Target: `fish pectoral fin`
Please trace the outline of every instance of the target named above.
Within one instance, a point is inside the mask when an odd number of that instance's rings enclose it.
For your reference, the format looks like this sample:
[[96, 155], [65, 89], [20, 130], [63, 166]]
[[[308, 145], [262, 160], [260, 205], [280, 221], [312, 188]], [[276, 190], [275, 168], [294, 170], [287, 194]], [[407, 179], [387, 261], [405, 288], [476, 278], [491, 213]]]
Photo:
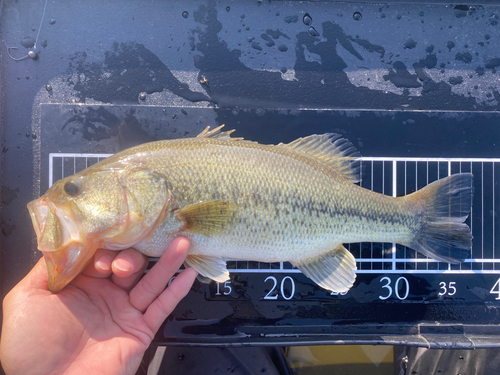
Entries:
[[229, 273], [226, 267], [226, 261], [221, 258], [217, 258], [195, 255], [188, 255], [185, 260], [185, 265], [194, 268], [203, 278], [198, 280], [207, 283], [207, 278], [219, 282], [224, 282], [229, 280]]
[[227, 228], [231, 220], [236, 209], [236, 205], [231, 201], [217, 200], [219, 201], [213, 201], [201, 202], [189, 205], [178, 210], [174, 214], [175, 218], [185, 224], [181, 230], [207, 236], [211, 236], [219, 233], [223, 230]]
[[345, 292], [351, 288], [355, 280], [356, 276], [355, 271], [357, 269], [355, 259], [351, 253], [340, 243], [334, 250], [326, 254], [314, 258], [310, 258], [300, 263], [294, 264], [301, 272], [323, 288], [337, 293]]

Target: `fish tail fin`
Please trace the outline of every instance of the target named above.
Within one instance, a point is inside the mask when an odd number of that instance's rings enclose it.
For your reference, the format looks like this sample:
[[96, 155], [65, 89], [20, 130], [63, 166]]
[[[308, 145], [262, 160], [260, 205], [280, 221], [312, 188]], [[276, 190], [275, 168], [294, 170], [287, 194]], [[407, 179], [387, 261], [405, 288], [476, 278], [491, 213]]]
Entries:
[[460, 173], [435, 181], [424, 188], [406, 197], [407, 201], [417, 210], [417, 216], [421, 216], [420, 224], [416, 230], [413, 240], [405, 245], [427, 256], [440, 261], [458, 263], [469, 257], [471, 253], [472, 241], [472, 235], [470, 229], [464, 222], [471, 211], [473, 192], [473, 175], [469, 173]]

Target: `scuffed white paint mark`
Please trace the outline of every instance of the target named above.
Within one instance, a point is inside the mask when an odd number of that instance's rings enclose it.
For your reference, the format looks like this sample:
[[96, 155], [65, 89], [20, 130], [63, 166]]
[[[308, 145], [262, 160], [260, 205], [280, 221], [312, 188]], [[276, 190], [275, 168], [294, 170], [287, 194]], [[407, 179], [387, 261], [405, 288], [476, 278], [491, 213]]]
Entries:
[[451, 85], [451, 91], [455, 94], [467, 97], [474, 97], [477, 103], [491, 106], [495, 106], [499, 104], [494, 95], [494, 91], [500, 92], [500, 80], [491, 70], [486, 70], [484, 74], [479, 77], [475, 71], [456, 69], [446, 69], [443, 71], [435, 69], [425, 69], [426, 74], [435, 82], [445, 82], [450, 84], [450, 78], [462, 77], [463, 81], [462, 83]]
[[[179, 82], [187, 84], [191, 91], [201, 93], [206, 95], [206, 92], [204, 88], [199, 79], [199, 71], [171, 70], [171, 72], [174, 76]], [[206, 83], [210, 86], [210, 80]]]
[[295, 70], [293, 69], [289, 69], [284, 72], [284, 73], [280, 71], [282, 79], [288, 81], [298, 81], [298, 80], [295, 76]]

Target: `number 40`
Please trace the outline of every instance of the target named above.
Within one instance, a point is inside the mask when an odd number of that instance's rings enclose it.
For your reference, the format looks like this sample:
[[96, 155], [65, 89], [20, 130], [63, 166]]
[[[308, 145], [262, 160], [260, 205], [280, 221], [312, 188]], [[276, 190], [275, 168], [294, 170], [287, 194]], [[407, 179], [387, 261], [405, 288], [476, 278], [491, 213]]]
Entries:
[[496, 300], [500, 300], [500, 279], [498, 279], [496, 283], [494, 285], [490, 292], [490, 294], [497, 294]]

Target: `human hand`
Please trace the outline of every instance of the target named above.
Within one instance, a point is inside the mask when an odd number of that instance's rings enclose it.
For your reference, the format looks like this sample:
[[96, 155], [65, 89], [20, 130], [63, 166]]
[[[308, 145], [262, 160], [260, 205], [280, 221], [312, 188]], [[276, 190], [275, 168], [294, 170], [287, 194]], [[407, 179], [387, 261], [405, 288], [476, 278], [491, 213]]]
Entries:
[[197, 274], [193, 268], [184, 269], [165, 290], [167, 283], [181, 265], [188, 251], [189, 243], [185, 238], [178, 237], [169, 246], [156, 265], [137, 283], [147, 265], [147, 258], [132, 249], [121, 252], [99, 251], [86, 269], [58, 294], [52, 294], [48, 289], [48, 277], [45, 264], [42, 258], [24, 279], [12, 289], [3, 302], [3, 323], [0, 346], [0, 358], [6, 374], [135, 374], [143, 356], [159, 327], [189, 290]]

